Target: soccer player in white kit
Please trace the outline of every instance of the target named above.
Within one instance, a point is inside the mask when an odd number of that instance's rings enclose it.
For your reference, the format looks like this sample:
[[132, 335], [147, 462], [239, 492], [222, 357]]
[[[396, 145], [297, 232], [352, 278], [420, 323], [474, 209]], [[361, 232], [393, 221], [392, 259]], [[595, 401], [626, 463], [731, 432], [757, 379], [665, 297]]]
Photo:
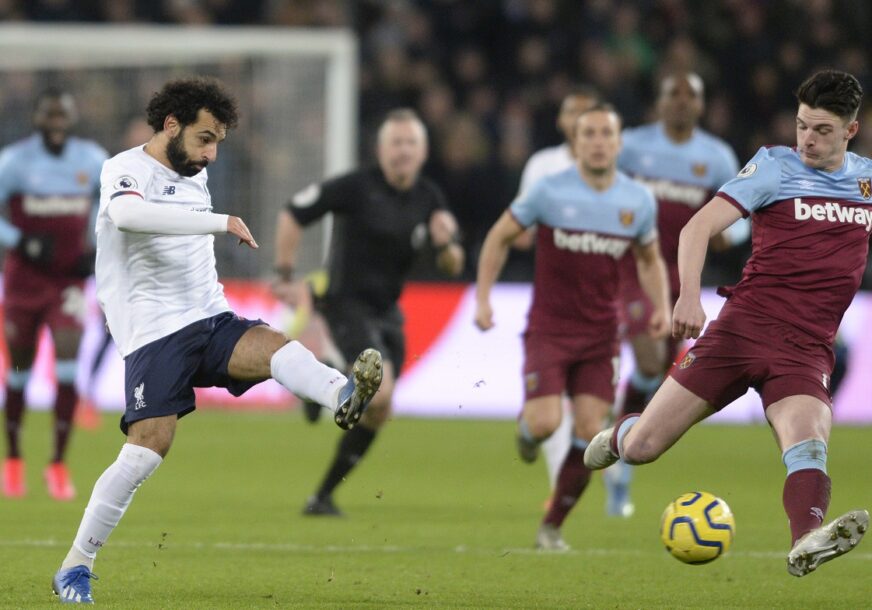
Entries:
[[112, 335], [125, 361], [125, 389], [127, 405], [120, 427], [128, 438], [115, 462], [98, 479], [70, 551], [53, 579], [53, 589], [62, 602], [93, 603], [90, 584], [95, 556], [125, 512], [137, 488], [154, 472], [169, 451], [178, 419], [195, 409], [194, 387], [221, 386], [237, 396], [271, 376], [289, 390], [334, 412], [335, 423], [346, 430], [355, 424], [381, 382], [381, 355], [367, 348], [358, 357], [349, 377], [318, 362], [308, 350], [258, 320], [239, 319], [229, 308], [215, 270], [214, 234], [230, 233], [253, 249], [259, 247], [241, 218], [213, 213], [205, 166], [216, 159], [218, 145], [237, 122], [237, 104], [218, 81], [194, 77], [169, 82], [152, 97], [147, 109], [148, 122], [155, 132], [150, 142], [117, 155], [104, 164], [101, 179], [101, 198], [97, 226], [96, 292]]

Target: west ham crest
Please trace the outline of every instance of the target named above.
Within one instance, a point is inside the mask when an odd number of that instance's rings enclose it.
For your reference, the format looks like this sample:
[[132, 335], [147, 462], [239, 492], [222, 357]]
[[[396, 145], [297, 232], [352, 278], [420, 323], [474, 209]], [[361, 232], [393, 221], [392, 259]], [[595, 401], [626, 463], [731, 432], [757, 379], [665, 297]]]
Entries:
[[619, 215], [620, 221], [623, 226], [629, 226], [633, 223], [635, 216], [633, 210], [620, 210]]
[[684, 357], [680, 363], [679, 366], [680, 369], [685, 369], [692, 365], [696, 358], [696, 357], [692, 352], [688, 352]]
[[707, 172], [707, 164], [703, 163], [697, 163], [692, 165], [692, 171], [695, 176], [700, 177], [704, 177]]
[[861, 194], [864, 199], [870, 199], [872, 196], [872, 178], [857, 178], [859, 189]]

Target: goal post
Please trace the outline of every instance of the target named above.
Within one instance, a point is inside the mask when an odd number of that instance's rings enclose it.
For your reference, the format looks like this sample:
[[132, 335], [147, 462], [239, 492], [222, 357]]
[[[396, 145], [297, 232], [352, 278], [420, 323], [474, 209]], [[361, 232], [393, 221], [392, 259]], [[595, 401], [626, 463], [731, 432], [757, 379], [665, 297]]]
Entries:
[[[234, 247], [230, 240], [215, 240], [220, 275], [253, 278], [271, 268], [276, 214], [291, 194], [311, 183], [354, 167], [357, 147], [357, 40], [350, 30], [247, 27], [194, 28], [175, 26], [63, 25], [4, 25], [0, 27], [0, 144], [4, 145], [29, 133], [32, 102], [39, 90], [51, 84], [65, 86], [77, 97], [81, 119], [77, 134], [98, 141], [113, 154], [138, 143], [130, 140], [138, 119], [140, 126], [148, 99], [167, 79], [194, 74], [215, 76], [223, 80], [240, 101], [240, 125], [220, 148], [218, 161], [210, 169], [210, 189], [216, 210], [240, 216], [249, 224], [262, 248], [256, 256]], [[319, 231], [307, 231], [300, 253], [300, 266], [304, 271], [320, 265], [326, 250], [328, 226]]]

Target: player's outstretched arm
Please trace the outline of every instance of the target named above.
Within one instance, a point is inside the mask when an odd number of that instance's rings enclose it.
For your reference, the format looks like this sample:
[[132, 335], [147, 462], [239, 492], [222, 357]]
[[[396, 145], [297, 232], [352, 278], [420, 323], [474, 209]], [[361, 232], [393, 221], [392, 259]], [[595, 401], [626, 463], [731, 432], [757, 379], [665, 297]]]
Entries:
[[492, 309], [490, 303], [490, 292], [505, 264], [510, 246], [516, 237], [522, 233], [524, 228], [509, 211], [505, 211], [488, 233], [480, 253], [477, 276], [476, 293], [476, 305], [475, 324], [482, 330], [488, 330], [494, 326]]
[[679, 275], [681, 284], [680, 294], [673, 312], [673, 337], [686, 339], [699, 337], [706, 318], [700, 302], [700, 280], [709, 242], [712, 237], [720, 233], [741, 217], [741, 212], [728, 201], [716, 196], [696, 213], [681, 231], [678, 252]]
[[258, 247], [244, 223], [238, 218], [226, 215], [182, 209], [146, 202], [136, 195], [124, 195], [115, 198], [109, 204], [107, 210], [109, 217], [119, 230], [125, 232], [170, 235], [199, 235], [231, 232], [254, 249]]
[[671, 331], [670, 316], [670, 300], [668, 278], [665, 263], [662, 257], [658, 238], [644, 245], [633, 244], [633, 252], [637, 266], [637, 273], [640, 284], [654, 307], [654, 311], [650, 319], [648, 331], [651, 336], [657, 339], [663, 338]]

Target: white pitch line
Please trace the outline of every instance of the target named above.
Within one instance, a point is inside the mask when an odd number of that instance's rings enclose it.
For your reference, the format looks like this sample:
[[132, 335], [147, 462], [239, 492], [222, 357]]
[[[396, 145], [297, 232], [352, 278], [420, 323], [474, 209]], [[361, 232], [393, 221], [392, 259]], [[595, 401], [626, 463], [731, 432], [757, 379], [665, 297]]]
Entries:
[[[562, 552], [541, 551], [528, 547], [494, 549], [492, 548], [460, 546], [452, 547], [407, 547], [392, 545], [318, 545], [287, 543], [238, 543], [222, 541], [205, 543], [201, 542], [175, 543], [170, 540], [165, 540], [157, 543], [114, 541], [109, 544], [113, 547], [163, 550], [178, 549], [209, 549], [248, 552], [337, 553], [375, 553], [394, 554], [428, 552], [437, 553], [442, 552], [491, 556], [524, 555], [552, 556], [557, 555], [580, 556], [642, 556], [660, 555], [664, 551], [649, 551], [634, 549], [580, 548]], [[0, 547], [49, 548], [66, 548], [70, 543], [51, 539], [41, 540], [23, 539], [25, 540], [0, 540]], [[786, 558], [786, 551], [734, 551], [727, 553], [731, 557], [762, 559]], [[872, 560], [872, 552], [854, 553], [849, 556], [867, 561]]]

